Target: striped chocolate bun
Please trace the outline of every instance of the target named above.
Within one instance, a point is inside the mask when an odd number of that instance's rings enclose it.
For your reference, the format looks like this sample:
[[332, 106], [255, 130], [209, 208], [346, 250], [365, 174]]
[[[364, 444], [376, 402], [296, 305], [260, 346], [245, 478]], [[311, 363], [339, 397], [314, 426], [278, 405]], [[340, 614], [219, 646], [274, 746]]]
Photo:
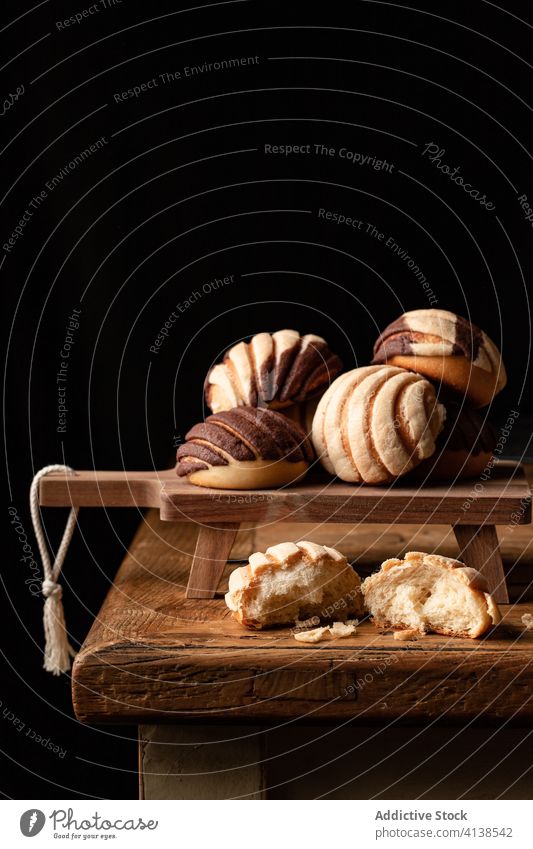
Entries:
[[273, 334], [261, 333], [253, 336], [249, 343], [241, 342], [229, 349], [221, 362], [210, 369], [205, 382], [205, 396], [208, 407], [215, 413], [241, 406], [281, 409], [322, 394], [342, 369], [342, 363], [338, 356], [331, 352], [326, 341], [318, 336], [309, 334], [302, 337], [295, 330], [282, 330]]
[[451, 312], [437, 309], [423, 309], [405, 313], [387, 327], [379, 337], [374, 346], [373, 364], [387, 364], [415, 371], [463, 396], [467, 397], [471, 405], [477, 408], [487, 406], [506, 384], [507, 378], [499, 350], [486, 334], [470, 322]]
[[434, 453], [436, 436], [441, 431], [446, 413], [444, 407], [437, 402], [434, 386], [422, 376], [397, 367], [385, 366], [368, 366], [353, 370], [340, 376], [322, 397], [313, 421], [312, 437], [316, 452], [325, 469], [345, 481], [378, 484], [390, 482], [412, 470], [420, 462]]
[[202, 486], [225, 489], [258, 489], [287, 485], [304, 476], [314, 456], [311, 443], [298, 425], [280, 413], [265, 408], [240, 407], [209, 416], [204, 423], [196, 424], [186, 435], [186, 441], [177, 451], [177, 474], [181, 477], [186, 476], [191, 483]]
[[469, 408], [446, 403], [446, 419], [443, 429], [437, 438], [435, 454], [420, 464], [412, 473], [419, 480], [430, 481], [475, 478], [480, 476], [490, 462], [497, 443], [497, 437], [491, 424], [479, 413]]

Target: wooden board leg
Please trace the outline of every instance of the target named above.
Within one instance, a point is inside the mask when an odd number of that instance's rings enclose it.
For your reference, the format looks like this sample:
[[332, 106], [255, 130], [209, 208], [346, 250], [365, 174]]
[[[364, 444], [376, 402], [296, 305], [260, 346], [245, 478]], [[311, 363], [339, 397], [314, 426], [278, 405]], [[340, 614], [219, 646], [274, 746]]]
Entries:
[[480, 526], [457, 524], [453, 528], [460, 549], [459, 558], [467, 565], [477, 569], [484, 575], [487, 580], [490, 591], [498, 603], [509, 603], [509, 598], [496, 529], [494, 525], [484, 525]]
[[200, 526], [188, 582], [186, 594], [187, 598], [214, 598], [221, 577], [226, 564], [240, 523], [220, 523], [217, 528], [206, 526]]

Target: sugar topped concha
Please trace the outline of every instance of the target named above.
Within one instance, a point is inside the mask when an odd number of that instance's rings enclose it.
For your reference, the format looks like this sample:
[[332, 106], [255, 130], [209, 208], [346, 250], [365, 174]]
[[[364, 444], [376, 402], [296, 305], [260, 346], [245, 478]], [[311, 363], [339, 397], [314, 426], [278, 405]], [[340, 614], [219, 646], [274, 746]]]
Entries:
[[401, 368], [386, 366], [367, 366], [350, 371], [338, 377], [321, 399], [313, 420], [312, 435], [314, 447], [321, 462], [328, 472], [347, 482], [378, 484], [390, 482], [412, 470], [424, 459], [432, 455], [435, 449], [435, 441], [443, 426], [446, 409], [437, 401], [434, 386], [422, 376]]
[[421, 309], [407, 312], [386, 327], [375, 343], [373, 364], [386, 364], [413, 370], [460, 396], [465, 396], [473, 407], [485, 407], [506, 386], [507, 378], [500, 352], [488, 335], [471, 322], [452, 312], [439, 309]]
[[312, 333], [302, 336], [296, 331], [287, 329], [272, 333], [260, 333], [253, 336], [249, 342], [240, 342], [229, 349], [224, 356], [223, 361], [210, 369], [205, 382], [205, 396], [208, 407], [215, 413], [241, 406], [282, 409], [320, 395], [330, 384], [343, 368], [339, 357], [331, 351], [325, 339]]
[[364, 610], [360, 579], [343, 554], [332, 548], [307, 541], [285, 542], [269, 547], [266, 551], [252, 554], [247, 565], [238, 568], [230, 574], [228, 592], [225, 597], [226, 603], [236, 620], [246, 627], [256, 629], [277, 625], [287, 625], [312, 620], [313, 624], [333, 620], [345, 620], [351, 617], [363, 615]]

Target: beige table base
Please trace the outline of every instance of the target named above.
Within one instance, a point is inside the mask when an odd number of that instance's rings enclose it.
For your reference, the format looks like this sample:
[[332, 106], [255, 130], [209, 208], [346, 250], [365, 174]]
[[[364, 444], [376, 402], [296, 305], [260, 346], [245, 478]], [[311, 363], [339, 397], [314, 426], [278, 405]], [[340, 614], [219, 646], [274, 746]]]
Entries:
[[531, 767], [531, 740], [526, 729], [515, 728], [473, 728], [467, 729], [406, 727], [402, 728], [348, 727], [337, 729], [326, 725], [296, 728], [291, 726], [267, 731], [260, 726], [142, 725], [140, 729], [140, 799], [312, 799], [322, 797], [336, 799], [461, 799], [531, 799], [533, 794], [533, 771]]

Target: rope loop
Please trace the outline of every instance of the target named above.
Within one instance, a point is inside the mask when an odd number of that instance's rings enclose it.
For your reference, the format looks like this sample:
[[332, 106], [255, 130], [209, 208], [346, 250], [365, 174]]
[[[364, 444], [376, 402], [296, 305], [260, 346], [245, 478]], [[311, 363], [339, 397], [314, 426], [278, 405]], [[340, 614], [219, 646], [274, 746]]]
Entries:
[[58, 582], [66, 555], [77, 523], [78, 508], [71, 508], [62, 539], [55, 558], [52, 564], [43, 527], [39, 499], [39, 482], [47, 474], [58, 472], [77, 474], [71, 467], [59, 464], [45, 466], [34, 476], [30, 490], [30, 509], [33, 527], [42, 561], [44, 578], [42, 584], [42, 593], [45, 599], [43, 615], [45, 642], [43, 667], [56, 676], [68, 671], [71, 665], [71, 660], [76, 654], [68, 639], [62, 601], [63, 588]]

